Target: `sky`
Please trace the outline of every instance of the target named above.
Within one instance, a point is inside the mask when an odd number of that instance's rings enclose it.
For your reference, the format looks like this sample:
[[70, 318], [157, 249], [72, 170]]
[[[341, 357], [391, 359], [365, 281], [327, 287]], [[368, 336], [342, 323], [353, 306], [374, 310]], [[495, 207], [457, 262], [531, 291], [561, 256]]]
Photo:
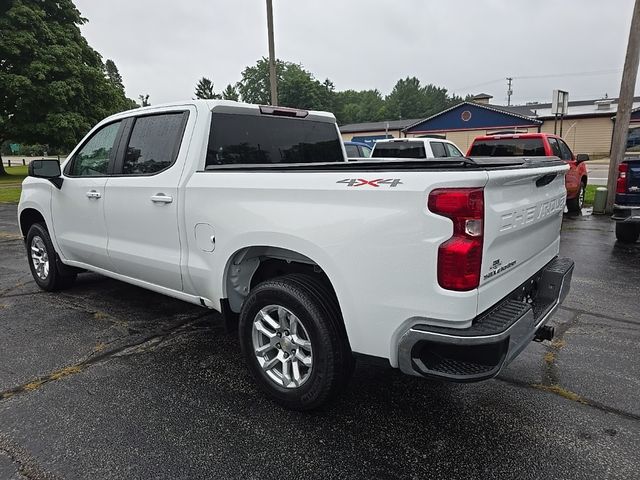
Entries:
[[[507, 104], [506, 77], [513, 77], [512, 105], [532, 101], [549, 102], [553, 89], [567, 90], [571, 101], [618, 96], [634, 0], [331, 0], [273, 0], [276, 57], [301, 64], [320, 80], [331, 79], [337, 90], [356, 89], [377, 89], [384, 95], [389, 93], [398, 79], [416, 75], [423, 84], [433, 83], [461, 96], [483, 92], [494, 96], [493, 103]], [[108, 0], [75, 0], [75, 4], [88, 22], [80, 28], [91, 45], [106, 59], [114, 60], [123, 78], [127, 95], [132, 98], [149, 93], [152, 104], [193, 98], [196, 82], [203, 76], [212, 79], [218, 93], [228, 84], [240, 80], [242, 70], [268, 54], [265, 0]], [[635, 92], [640, 95], [640, 77]]]

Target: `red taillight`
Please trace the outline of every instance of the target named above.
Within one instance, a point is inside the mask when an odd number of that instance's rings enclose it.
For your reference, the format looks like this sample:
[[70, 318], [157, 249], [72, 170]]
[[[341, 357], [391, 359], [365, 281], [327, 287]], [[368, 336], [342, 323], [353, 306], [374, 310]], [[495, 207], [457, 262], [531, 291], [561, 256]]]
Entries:
[[616, 193], [627, 193], [627, 180], [628, 164], [622, 162], [618, 167], [618, 176], [616, 184]]
[[467, 291], [478, 287], [482, 260], [483, 240], [484, 198], [482, 188], [445, 188], [432, 191], [428, 199], [428, 209], [434, 213], [450, 218], [453, 222], [453, 236], [439, 246], [438, 255], [438, 283], [444, 289], [460, 291]]

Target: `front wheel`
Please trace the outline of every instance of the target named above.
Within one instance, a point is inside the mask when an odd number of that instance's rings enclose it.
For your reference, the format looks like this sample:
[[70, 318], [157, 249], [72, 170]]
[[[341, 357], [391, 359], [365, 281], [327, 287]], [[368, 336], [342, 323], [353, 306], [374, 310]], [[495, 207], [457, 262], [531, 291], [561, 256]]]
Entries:
[[70, 287], [74, 282], [76, 278], [76, 273], [63, 268], [59, 263], [50, 237], [46, 228], [43, 224], [37, 223], [31, 226], [28, 232], [26, 242], [27, 251], [30, 269], [33, 277], [38, 286], [44, 290], [49, 291], [55, 291]]
[[287, 408], [298, 410], [310, 410], [321, 406], [337, 394], [345, 384], [353, 368], [353, 360], [336, 299], [319, 281], [310, 276], [295, 274], [262, 282], [251, 291], [244, 304], [240, 316], [239, 327], [240, 343], [249, 369], [260, 388], [271, 398]]
[[624, 243], [633, 243], [637, 241], [640, 236], [640, 224], [634, 223], [616, 223], [616, 237], [619, 242]]

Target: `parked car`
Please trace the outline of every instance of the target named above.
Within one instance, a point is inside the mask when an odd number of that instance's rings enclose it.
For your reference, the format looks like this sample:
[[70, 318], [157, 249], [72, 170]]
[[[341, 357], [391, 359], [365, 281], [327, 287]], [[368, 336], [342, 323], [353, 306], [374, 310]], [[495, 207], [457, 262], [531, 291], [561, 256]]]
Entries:
[[612, 219], [616, 221], [616, 237], [618, 241], [625, 243], [633, 243], [637, 241], [640, 236], [640, 157], [626, 159], [618, 166], [618, 176], [616, 186], [615, 200]]
[[371, 155], [372, 148], [365, 143], [349, 141], [344, 142], [347, 158], [358, 160], [362, 158], [369, 158]]
[[441, 158], [452, 157], [462, 157], [463, 155], [459, 148], [452, 142], [443, 139], [427, 138], [399, 138], [395, 139], [390, 139], [378, 140], [375, 144], [370, 158], [393, 158], [416, 159]]
[[528, 162], [514, 157], [507, 162], [445, 158], [427, 162], [404, 160], [347, 162], [333, 114], [220, 101], [202, 100], [141, 108], [111, 116], [92, 129], [61, 166], [54, 160], [32, 161], [17, 211], [33, 277], [42, 290], [55, 291], [71, 286], [81, 271], [89, 270], [223, 313], [228, 325], [234, 324], [248, 368], [262, 390], [286, 407], [303, 410], [319, 407], [343, 388], [354, 368], [354, 354], [381, 358], [407, 374], [464, 382], [491, 379], [534, 339], [551, 339], [553, 330], [545, 324], [569, 291], [574, 262], [558, 257], [560, 228], [566, 193], [563, 178], [567, 166], [557, 159]]
[[555, 156], [566, 162], [570, 167], [565, 177], [567, 196], [567, 209], [572, 212], [579, 212], [584, 205], [585, 192], [588, 181], [588, 171], [585, 163], [590, 157], [586, 154], [574, 155], [564, 140], [556, 135], [545, 133], [530, 133], [526, 134], [488, 135], [475, 138], [467, 152], [467, 157], [518, 157]]

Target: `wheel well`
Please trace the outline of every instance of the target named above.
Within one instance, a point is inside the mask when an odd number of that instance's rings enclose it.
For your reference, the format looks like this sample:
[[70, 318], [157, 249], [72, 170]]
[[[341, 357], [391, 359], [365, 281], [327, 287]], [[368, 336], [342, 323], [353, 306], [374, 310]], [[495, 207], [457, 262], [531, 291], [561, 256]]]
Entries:
[[42, 223], [46, 227], [46, 223], [44, 218], [39, 211], [31, 208], [27, 208], [21, 212], [20, 217], [20, 226], [23, 237], [27, 238], [26, 237], [31, 226], [36, 223]]
[[230, 308], [234, 313], [239, 313], [243, 303], [250, 290], [261, 282], [291, 273], [303, 273], [316, 277], [326, 285], [335, 297], [335, 291], [327, 275], [317, 263], [305, 256], [293, 251], [277, 247], [256, 246], [242, 249], [231, 258], [226, 270], [225, 286]]
[[581, 181], [581, 183], [585, 184], [586, 186], [588, 182], [587, 176], [582, 176]]

